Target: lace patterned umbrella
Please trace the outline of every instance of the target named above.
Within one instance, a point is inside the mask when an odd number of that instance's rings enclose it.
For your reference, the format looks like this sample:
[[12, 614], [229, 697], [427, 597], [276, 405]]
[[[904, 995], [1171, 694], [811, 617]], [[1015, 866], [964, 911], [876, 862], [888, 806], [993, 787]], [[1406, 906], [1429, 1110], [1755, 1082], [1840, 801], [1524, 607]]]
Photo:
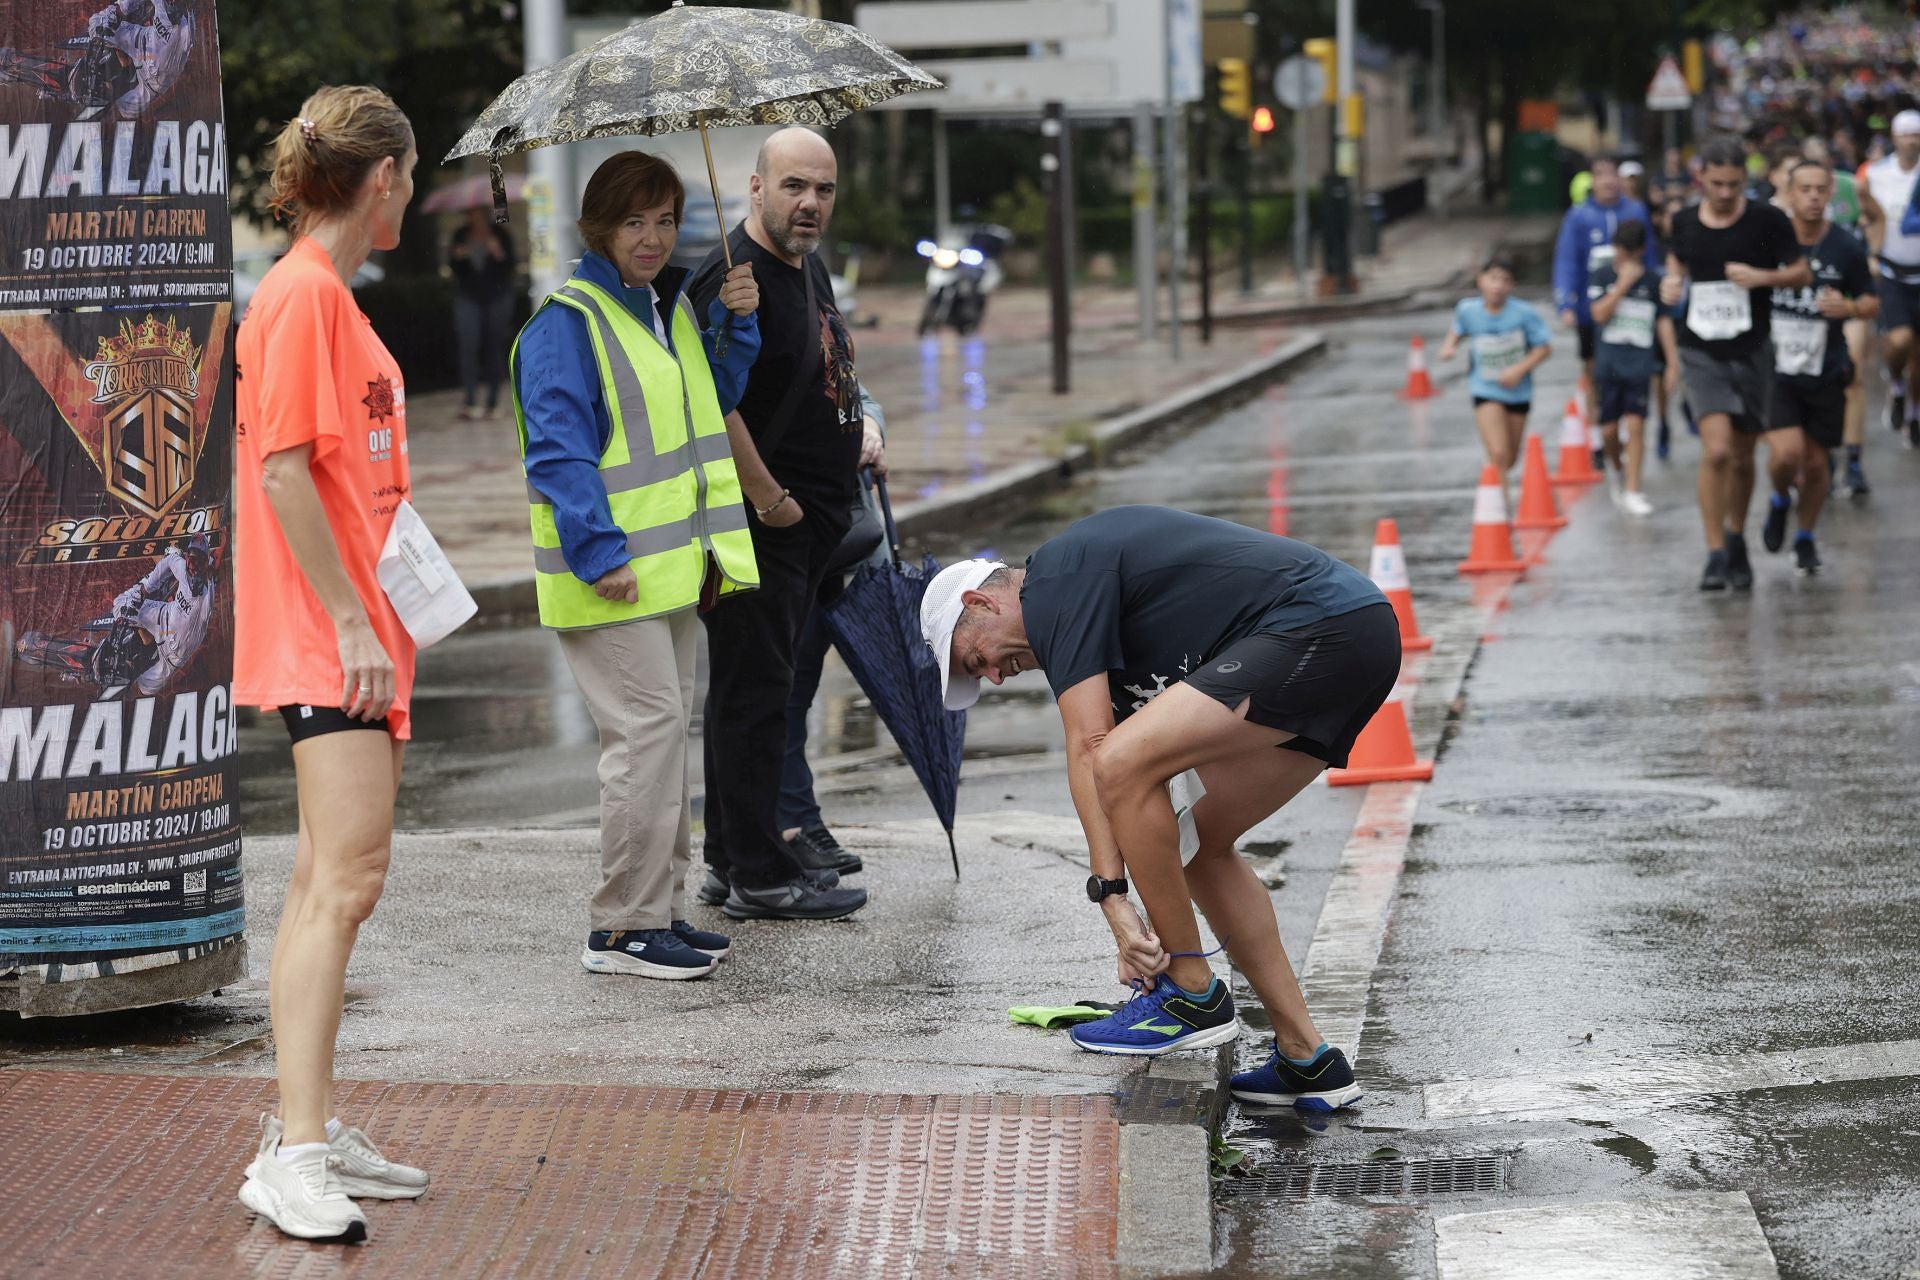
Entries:
[[[501, 157], [534, 148], [609, 136], [650, 136], [699, 129], [705, 147], [708, 127], [755, 125], [832, 125], [857, 110], [914, 91], [941, 88], [939, 81], [854, 27], [783, 12], [725, 7], [690, 7], [676, 0], [670, 10], [610, 35], [560, 61], [525, 74], [494, 99], [449, 153], [446, 160], [485, 153], [489, 158], [497, 221], [507, 220]], [[718, 215], [719, 194], [709, 147], [706, 160]]]

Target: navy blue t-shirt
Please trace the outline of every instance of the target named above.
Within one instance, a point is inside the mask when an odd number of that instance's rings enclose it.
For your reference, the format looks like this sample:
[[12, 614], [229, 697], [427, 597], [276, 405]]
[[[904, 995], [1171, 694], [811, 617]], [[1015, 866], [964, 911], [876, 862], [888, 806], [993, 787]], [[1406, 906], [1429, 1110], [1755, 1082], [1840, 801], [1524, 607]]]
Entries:
[[1029, 556], [1020, 599], [1028, 640], [1056, 696], [1094, 675], [1107, 673], [1116, 720], [1122, 719], [1247, 635], [1294, 630], [1386, 600], [1364, 574], [1311, 545], [1214, 518], [1154, 506], [1122, 506], [1081, 519]]

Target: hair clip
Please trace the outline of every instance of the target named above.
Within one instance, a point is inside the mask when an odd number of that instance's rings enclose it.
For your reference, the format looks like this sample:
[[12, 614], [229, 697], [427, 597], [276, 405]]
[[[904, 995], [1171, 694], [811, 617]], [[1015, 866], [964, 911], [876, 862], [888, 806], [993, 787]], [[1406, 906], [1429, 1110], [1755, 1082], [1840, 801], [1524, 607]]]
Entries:
[[310, 141], [315, 139], [317, 131], [315, 122], [311, 119], [301, 118], [297, 121], [305, 138]]

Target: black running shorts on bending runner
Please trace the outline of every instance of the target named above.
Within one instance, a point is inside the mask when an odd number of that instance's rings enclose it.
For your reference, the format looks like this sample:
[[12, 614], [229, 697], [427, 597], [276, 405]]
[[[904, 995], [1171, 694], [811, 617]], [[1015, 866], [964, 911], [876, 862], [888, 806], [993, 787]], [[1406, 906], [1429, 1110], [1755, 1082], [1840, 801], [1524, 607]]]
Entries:
[[1847, 381], [1837, 381], [1812, 388], [1786, 379], [1778, 379], [1774, 385], [1768, 425], [1770, 431], [1799, 426], [1811, 442], [1826, 449], [1840, 448], [1844, 442]]
[[1730, 415], [1734, 429], [1744, 434], [1762, 434], [1768, 427], [1774, 379], [1774, 352], [1770, 343], [1761, 343], [1746, 355], [1723, 359], [1691, 346], [1681, 346], [1680, 354], [1687, 401], [1696, 419], [1718, 414]]
[[1390, 604], [1380, 603], [1329, 618], [1297, 630], [1255, 633], [1231, 644], [1211, 662], [1186, 678], [1184, 683], [1232, 709], [1248, 701], [1247, 720], [1296, 735], [1281, 746], [1319, 759], [1334, 767], [1345, 767], [1355, 739], [1390, 693], [1398, 677], [1401, 658], [1400, 626]]

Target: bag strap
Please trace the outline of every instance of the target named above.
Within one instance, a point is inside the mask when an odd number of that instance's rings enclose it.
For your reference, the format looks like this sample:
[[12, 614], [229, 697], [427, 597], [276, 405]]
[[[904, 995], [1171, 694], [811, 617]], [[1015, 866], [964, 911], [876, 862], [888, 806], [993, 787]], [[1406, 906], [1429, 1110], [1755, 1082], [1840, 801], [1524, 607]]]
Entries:
[[770, 465], [769, 460], [789, 428], [800, 398], [814, 383], [824, 365], [818, 339], [819, 313], [814, 286], [813, 269], [816, 259], [810, 255], [802, 262], [808, 330], [808, 340], [799, 367], [774, 415], [755, 444], [763, 464]]

